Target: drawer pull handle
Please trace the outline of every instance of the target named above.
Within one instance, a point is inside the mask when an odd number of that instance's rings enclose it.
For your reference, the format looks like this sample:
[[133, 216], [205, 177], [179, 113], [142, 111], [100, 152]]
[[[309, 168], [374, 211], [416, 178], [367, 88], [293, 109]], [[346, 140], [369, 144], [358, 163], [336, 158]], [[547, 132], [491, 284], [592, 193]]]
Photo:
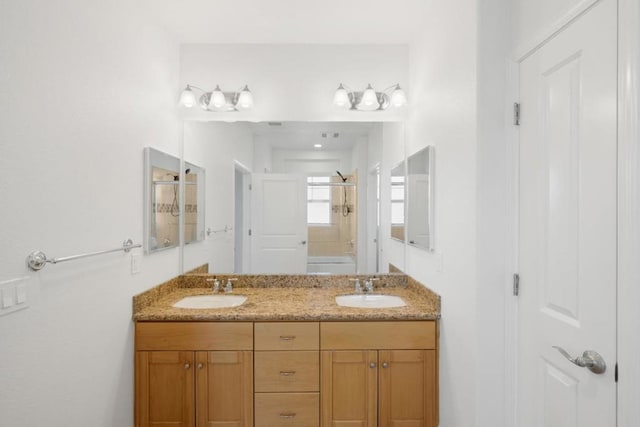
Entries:
[[296, 336], [290, 335], [282, 335], [281, 334], [280, 339], [286, 341], [290, 341], [296, 339]]
[[296, 371], [280, 371], [280, 375], [283, 376], [292, 376], [296, 374]]
[[280, 418], [289, 419], [291, 419], [295, 417], [296, 415], [296, 413], [280, 413]]

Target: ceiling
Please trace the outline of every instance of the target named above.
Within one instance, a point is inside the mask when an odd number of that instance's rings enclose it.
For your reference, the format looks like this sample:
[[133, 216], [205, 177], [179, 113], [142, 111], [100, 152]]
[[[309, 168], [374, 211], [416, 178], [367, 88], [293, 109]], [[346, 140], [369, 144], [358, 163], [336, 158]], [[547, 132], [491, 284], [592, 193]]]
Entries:
[[[318, 143], [324, 145], [320, 150], [333, 151], [351, 150], [355, 145], [360, 137], [368, 136], [375, 124], [370, 122], [262, 122], [260, 123], [249, 123], [248, 125], [254, 135], [259, 136], [261, 141], [267, 143], [274, 148], [296, 150], [314, 150], [313, 145]], [[335, 133], [340, 134], [334, 138]]]
[[205, 0], [145, 0], [149, 14], [172, 33], [180, 43], [268, 43], [349, 44], [407, 44], [411, 41], [413, 29], [418, 28], [425, 0]]

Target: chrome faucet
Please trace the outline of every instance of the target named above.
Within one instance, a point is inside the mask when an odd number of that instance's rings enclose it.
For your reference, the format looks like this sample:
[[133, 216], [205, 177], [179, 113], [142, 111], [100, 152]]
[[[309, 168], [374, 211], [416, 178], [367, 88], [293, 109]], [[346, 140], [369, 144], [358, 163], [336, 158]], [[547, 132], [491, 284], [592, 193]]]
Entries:
[[375, 280], [379, 280], [379, 278], [375, 278], [371, 277], [366, 280], [365, 279], [364, 292], [367, 293], [373, 293], [374, 289], [373, 281]]
[[228, 278], [227, 281], [226, 285], [224, 287], [224, 292], [227, 293], [231, 293], [233, 292], [233, 288], [232, 281], [237, 281], [237, 278]]
[[214, 293], [218, 293], [219, 291], [220, 283], [218, 279], [216, 278], [209, 278], [211, 279], [206, 279], [207, 282], [213, 282], [212, 285], [212, 292]]

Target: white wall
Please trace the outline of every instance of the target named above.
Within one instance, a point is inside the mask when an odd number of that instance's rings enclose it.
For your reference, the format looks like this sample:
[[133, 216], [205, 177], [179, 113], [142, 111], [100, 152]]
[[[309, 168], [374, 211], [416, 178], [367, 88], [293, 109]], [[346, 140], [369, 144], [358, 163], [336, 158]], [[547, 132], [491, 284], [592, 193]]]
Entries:
[[506, 106], [511, 106], [515, 99], [507, 100], [507, 89], [506, 84], [508, 80], [506, 58], [509, 52], [509, 19], [509, 0], [482, 0], [478, 12], [478, 68], [477, 113], [478, 128], [476, 181], [477, 185], [477, 303], [476, 322], [478, 329], [476, 336], [477, 354], [483, 355], [476, 360], [476, 426], [510, 426], [512, 422], [505, 420], [506, 408], [514, 403], [505, 388], [505, 367], [511, 362], [506, 358], [505, 337], [505, 299], [510, 288], [507, 278], [513, 274], [512, 266], [507, 260], [508, 243], [507, 228], [513, 219], [509, 189], [512, 182], [508, 144], [513, 144], [513, 140], [507, 140], [505, 126], [513, 126], [506, 119], [509, 112]]
[[[206, 181], [205, 229], [222, 230], [227, 226], [234, 229], [235, 195], [235, 160], [252, 171], [253, 166], [253, 134], [246, 123], [210, 123], [186, 122], [185, 126], [184, 145], [184, 156], [185, 160], [204, 168], [206, 172]], [[186, 245], [184, 249], [184, 266], [185, 272], [204, 263], [209, 263], [209, 271], [220, 273], [234, 273], [234, 231], [224, 233], [216, 233], [206, 237], [204, 241]]]
[[408, 49], [406, 45], [306, 45], [302, 44], [280, 45], [236, 45], [188, 44], [181, 47], [181, 81], [183, 85], [190, 84], [210, 90], [218, 83], [223, 90], [232, 91], [248, 84], [254, 96], [255, 106], [252, 110], [231, 115], [204, 112], [198, 107], [185, 111], [185, 117], [209, 120], [292, 121], [363, 121], [400, 120], [404, 118], [405, 109], [390, 109], [384, 112], [366, 113], [340, 110], [332, 105], [334, 93], [340, 82], [362, 91], [369, 82], [377, 89], [381, 90], [396, 83], [408, 88]]
[[269, 142], [261, 135], [254, 135], [254, 157], [253, 162], [254, 168], [253, 172], [258, 173], [271, 173], [273, 168], [273, 163], [272, 154], [273, 148]]
[[279, 173], [324, 174], [336, 175], [336, 171], [340, 171], [344, 174], [350, 174], [352, 170], [351, 155], [351, 151], [343, 150], [344, 151], [320, 150], [316, 151], [300, 150], [272, 149], [272, 173]]
[[144, 257], [141, 275], [130, 275], [130, 254], [117, 253], [45, 267], [40, 273], [26, 270], [25, 255], [38, 248], [53, 257], [118, 247], [127, 236], [141, 243], [143, 226], [143, 147], [148, 145], [179, 156], [180, 127], [175, 116], [175, 98], [178, 87], [179, 46], [161, 29], [148, 20], [137, 2], [63, 0], [54, 2], [25, 0], [0, 3], [0, 199], [3, 203], [0, 254], [0, 278], [8, 279], [27, 275], [30, 308], [0, 318], [0, 426], [131, 426], [133, 410], [133, 328], [130, 297], [179, 273], [178, 248]]
[[359, 137], [358, 141], [351, 151], [351, 166], [348, 173], [357, 172], [356, 198], [357, 230], [356, 236], [357, 240], [356, 244], [357, 250], [357, 273], [365, 273], [371, 270], [367, 264], [367, 242], [370, 236], [367, 236], [368, 223], [367, 200], [367, 186], [368, 172], [367, 168], [368, 160], [368, 137]]
[[388, 272], [389, 262], [404, 271], [405, 267], [405, 248], [403, 243], [397, 240], [391, 238], [391, 202], [390, 198], [391, 186], [390, 180], [392, 168], [405, 159], [405, 124], [400, 122], [398, 123], [382, 123], [381, 171], [381, 190], [380, 194], [381, 206], [380, 219], [381, 217], [380, 236], [381, 244], [382, 248], [380, 268], [380, 272]]
[[[478, 325], [476, 321], [477, 301], [476, 251], [477, 191], [476, 179], [477, 139], [476, 99], [477, 81], [477, 2], [472, 0], [430, 2], [428, 11], [424, 12], [422, 30], [410, 48], [410, 114], [407, 126], [407, 154], [411, 154], [428, 145], [435, 146], [435, 254], [413, 247], [407, 247], [406, 272], [427, 285], [442, 296], [442, 315], [440, 341], [440, 425], [444, 427], [473, 426], [484, 426], [492, 424], [476, 424], [476, 408], [482, 397], [477, 394], [475, 384], [477, 373], [476, 365], [479, 355], [477, 348], [477, 334], [494, 325]], [[494, 307], [481, 307], [490, 310]]]

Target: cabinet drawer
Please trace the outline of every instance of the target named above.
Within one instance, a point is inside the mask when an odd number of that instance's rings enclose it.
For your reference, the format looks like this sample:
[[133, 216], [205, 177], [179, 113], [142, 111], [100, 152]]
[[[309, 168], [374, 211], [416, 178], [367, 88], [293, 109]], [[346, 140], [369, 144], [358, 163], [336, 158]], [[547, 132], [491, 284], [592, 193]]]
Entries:
[[321, 349], [326, 350], [388, 349], [436, 349], [436, 328], [435, 321], [394, 321], [392, 322], [322, 322], [321, 327]]
[[255, 427], [319, 427], [319, 393], [255, 393]]
[[255, 350], [317, 350], [319, 347], [319, 323], [315, 322], [261, 322], [255, 324]]
[[135, 342], [137, 350], [253, 350], [253, 324], [248, 322], [136, 322]]
[[256, 351], [255, 356], [255, 370], [254, 375], [256, 392], [306, 392], [319, 391], [319, 351]]

